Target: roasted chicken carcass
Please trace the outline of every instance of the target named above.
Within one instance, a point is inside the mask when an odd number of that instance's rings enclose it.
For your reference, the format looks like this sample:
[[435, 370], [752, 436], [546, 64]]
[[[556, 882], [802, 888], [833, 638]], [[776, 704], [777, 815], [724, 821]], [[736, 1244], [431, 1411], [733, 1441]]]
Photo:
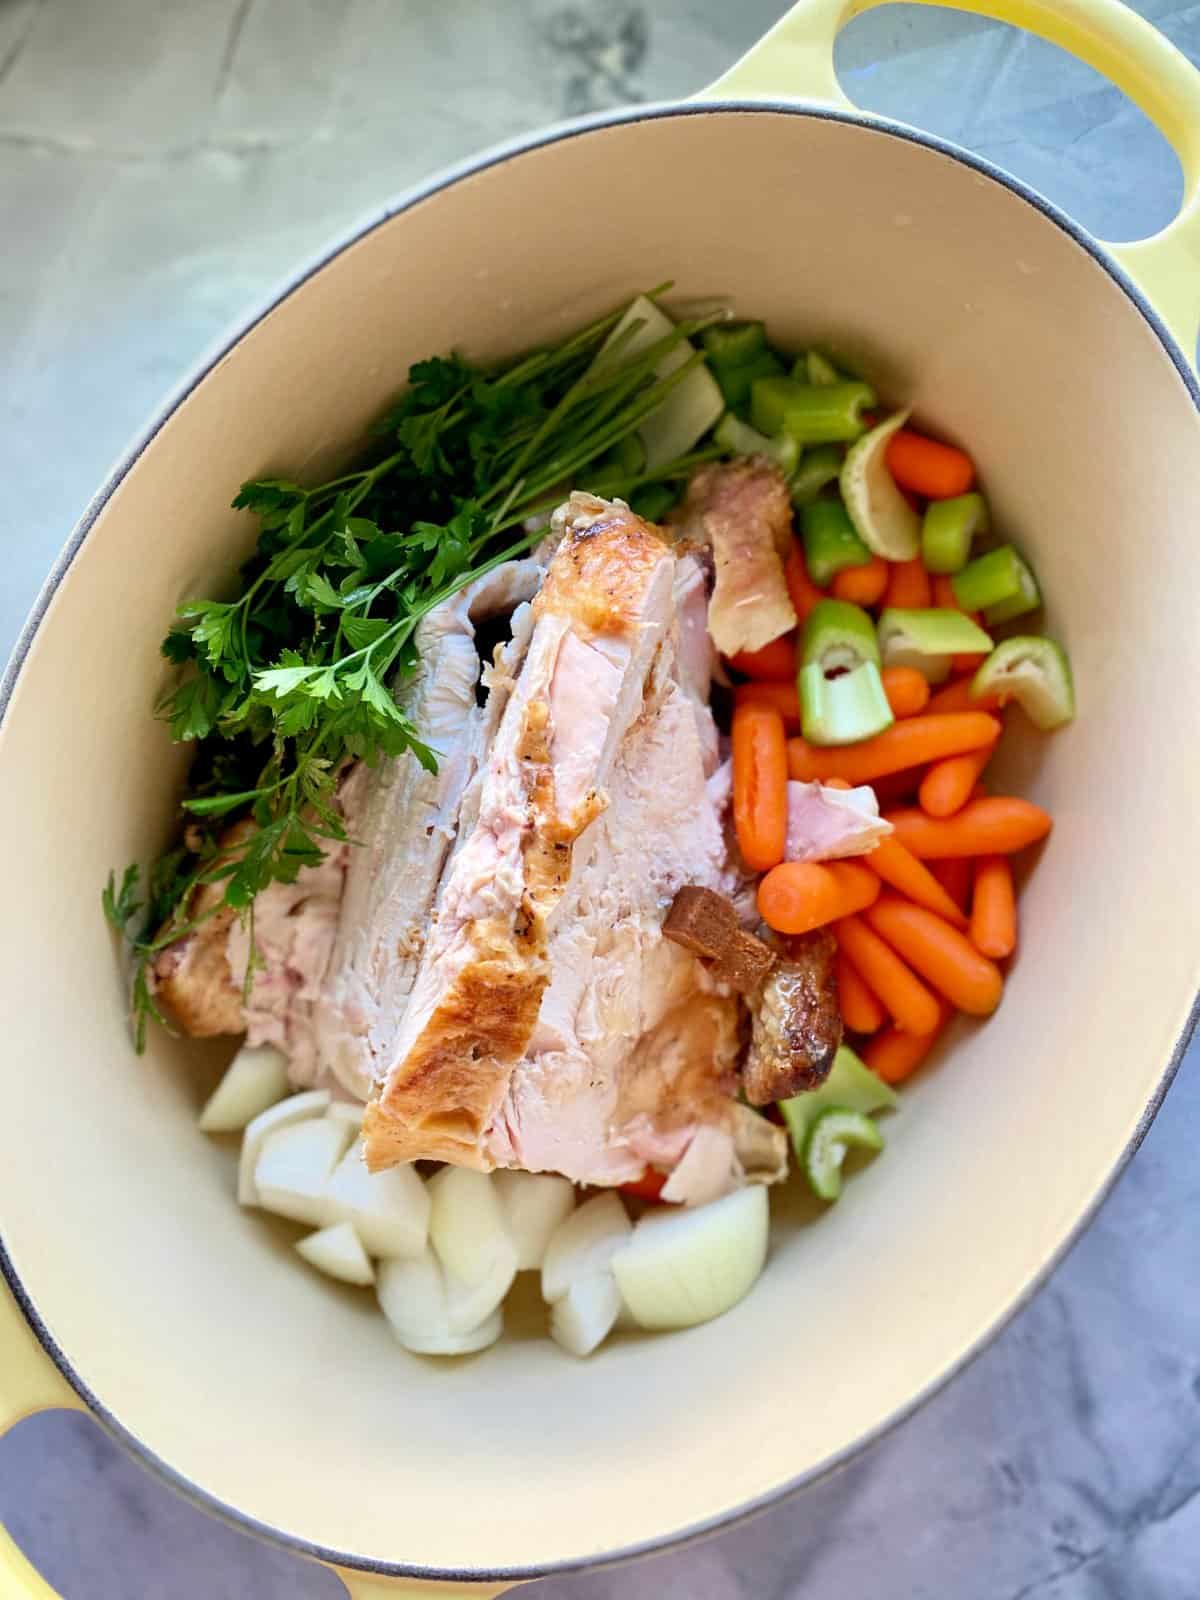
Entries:
[[[746, 1020], [738, 994], [662, 931], [668, 909], [685, 883], [729, 893], [738, 883], [725, 825], [728, 790], [708, 701], [713, 650], [707, 627], [708, 581], [703, 555], [679, 550], [622, 504], [575, 493], [555, 515], [545, 557], [503, 566], [426, 618], [419, 639], [423, 665], [402, 691], [409, 714], [441, 758], [435, 775], [410, 760], [345, 772], [338, 795], [352, 840], [290, 885], [272, 885], [256, 902], [254, 932], [261, 967], [241, 1002], [250, 933], [222, 912], [158, 959], [157, 991], [184, 1025], [205, 1014], [213, 1032], [245, 1028], [251, 1042], [274, 1042], [289, 1056], [295, 1082], [330, 1081], [368, 1103], [363, 1142], [372, 1168], [426, 1157], [474, 1167], [560, 1172], [580, 1183], [612, 1185], [639, 1177], [648, 1163], [677, 1176], [673, 1199], [697, 1199], [726, 1187], [783, 1174], [783, 1134], [737, 1101]], [[474, 644], [478, 624], [511, 613], [509, 636], [482, 666]], [[703, 1129], [703, 1158], [684, 1159]]]

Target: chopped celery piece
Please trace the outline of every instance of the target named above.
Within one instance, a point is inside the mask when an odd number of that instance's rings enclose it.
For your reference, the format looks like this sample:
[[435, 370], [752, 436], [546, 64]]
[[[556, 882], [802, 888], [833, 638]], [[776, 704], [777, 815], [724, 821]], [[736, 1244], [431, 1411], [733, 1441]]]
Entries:
[[795, 441], [784, 436], [768, 437], [740, 420], [731, 412], [726, 412], [714, 431], [713, 440], [719, 447], [735, 455], [766, 455], [777, 463], [785, 474], [793, 473], [800, 459], [800, 448]]
[[766, 350], [742, 365], [718, 365], [714, 367], [714, 373], [727, 406], [742, 416], [749, 415], [752, 385], [757, 379], [781, 377], [785, 374], [784, 363], [773, 352]]
[[979, 557], [967, 565], [951, 579], [956, 600], [967, 611], [982, 611], [987, 622], [994, 625], [1025, 614], [1040, 605], [1040, 593], [1032, 572], [1012, 545], [1008, 544]]
[[1038, 728], [1044, 731], [1051, 731], [1071, 721], [1075, 714], [1073, 679], [1069, 661], [1063, 649], [1054, 641], [1038, 636], [1013, 636], [999, 645], [977, 671], [971, 685], [972, 696], [998, 692], [1014, 698]]
[[[705, 364], [699, 361], [643, 420], [636, 430], [645, 449], [647, 467], [651, 470], [687, 453], [718, 419], [724, 407], [721, 391]], [[620, 367], [671, 334], [675, 324], [646, 296], [638, 296], [617, 323], [594, 359], [593, 368]], [[656, 378], [667, 378], [697, 353], [689, 340], [679, 340], [653, 364]]]
[[823, 599], [816, 604], [805, 621], [801, 639], [799, 660], [802, 667], [816, 663], [825, 673], [857, 667], [864, 662], [880, 664], [880, 652], [874, 624], [866, 610], [854, 604], [834, 599]]
[[646, 452], [643, 444], [636, 434], [628, 434], [618, 442], [606, 456], [603, 465], [625, 475], [636, 476], [646, 468]]
[[884, 1140], [875, 1123], [865, 1113], [847, 1108], [832, 1106], [820, 1113], [811, 1126], [804, 1147], [803, 1162], [805, 1173], [814, 1192], [822, 1199], [832, 1202], [839, 1198], [842, 1186], [842, 1168], [848, 1149], [853, 1148], [876, 1152], [884, 1148]]
[[887, 608], [881, 613], [878, 624], [878, 638], [883, 666], [910, 666], [923, 673], [930, 682], [941, 682], [948, 676], [953, 656], [960, 653], [974, 653], [992, 649], [992, 641], [988, 634], [963, 612], [947, 608], [909, 609]]
[[832, 1068], [823, 1082], [815, 1088], [777, 1103], [783, 1116], [798, 1160], [802, 1159], [807, 1132], [818, 1115], [833, 1105], [868, 1114], [898, 1108], [900, 1101], [895, 1091], [867, 1066], [849, 1046], [843, 1045], [837, 1050]]
[[743, 366], [767, 350], [765, 326], [761, 321], [718, 323], [702, 333], [702, 344], [714, 367], [732, 367]]
[[1021, 557], [1017, 556], [1019, 586], [1017, 592], [1008, 599], [986, 607], [984, 611], [984, 620], [991, 626], [998, 626], [1034, 611], [1041, 605], [1041, 594], [1035, 577], [1028, 565]]
[[862, 565], [870, 561], [871, 553], [859, 538], [842, 503], [838, 500], [817, 500], [803, 507], [801, 516], [802, 534], [806, 566], [813, 583], [824, 589], [830, 584], [837, 573], [849, 567]]
[[847, 381], [820, 387], [800, 384], [790, 378], [767, 378], [756, 380], [751, 387], [751, 417], [755, 426], [768, 433], [784, 432], [802, 444], [847, 442], [859, 438], [865, 426], [860, 413], [876, 402], [873, 392], [865, 383]]
[[817, 445], [805, 451], [798, 467], [792, 476], [790, 488], [793, 504], [803, 506], [812, 502], [826, 486], [837, 481], [844, 457], [841, 447], [835, 444]]
[[805, 352], [804, 365], [807, 382], [814, 386], [827, 386], [843, 382], [843, 376], [831, 362], [816, 349]]
[[763, 377], [755, 380], [751, 386], [751, 421], [762, 433], [773, 434], [782, 432], [788, 407], [802, 391], [800, 386], [792, 379], [785, 377]]
[[922, 526], [921, 551], [923, 562], [928, 571], [939, 574], [957, 573], [967, 562], [974, 537], [989, 530], [989, 518], [986, 502], [978, 492], [971, 492], [960, 496], [931, 502], [926, 509]]
[[841, 468], [840, 481], [842, 497], [857, 531], [871, 552], [891, 561], [906, 561], [917, 557], [920, 547], [921, 519], [908, 503], [894, 481], [886, 463], [887, 448], [892, 436], [907, 420], [909, 412], [898, 412], [878, 425], [851, 447]]
[[806, 740], [815, 745], [830, 746], [854, 744], [873, 737], [895, 721], [883, 686], [879, 666], [869, 659], [848, 670], [841, 669], [832, 677], [815, 661], [801, 668], [798, 681], [802, 731]]
[[631, 509], [644, 520], [657, 523], [675, 504], [679, 497], [678, 487], [663, 483], [651, 483], [636, 491], [631, 499]]

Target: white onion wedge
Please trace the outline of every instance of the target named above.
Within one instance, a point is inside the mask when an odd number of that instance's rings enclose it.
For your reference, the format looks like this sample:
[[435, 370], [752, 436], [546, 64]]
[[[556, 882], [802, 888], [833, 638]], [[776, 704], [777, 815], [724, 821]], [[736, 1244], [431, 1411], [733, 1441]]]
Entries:
[[510, 1261], [496, 1259], [482, 1277], [469, 1281], [460, 1279], [443, 1266], [447, 1325], [452, 1333], [466, 1332], [480, 1324], [501, 1306], [516, 1275]]
[[287, 1062], [283, 1055], [272, 1046], [249, 1047], [244, 1045], [237, 1053], [203, 1108], [198, 1119], [200, 1130], [211, 1134], [241, 1131], [258, 1116], [281, 1100], [288, 1092]]
[[[447, 1278], [432, 1251], [428, 1249], [413, 1260], [387, 1260], [379, 1263], [376, 1286], [379, 1303], [400, 1344], [416, 1353], [445, 1355], [471, 1353], [495, 1342], [502, 1330], [502, 1314], [497, 1304], [474, 1325], [455, 1324]], [[467, 1301], [463, 1298], [454, 1309], [462, 1316], [468, 1310]]]
[[277, 1214], [319, 1228], [328, 1225], [332, 1219], [328, 1189], [329, 1181], [350, 1140], [352, 1130], [343, 1124], [322, 1117], [302, 1121], [270, 1133], [263, 1144], [255, 1166], [254, 1181], [260, 1207]]
[[607, 1268], [615, 1253], [629, 1244], [631, 1225], [622, 1203], [616, 1193], [608, 1192], [588, 1200], [569, 1215], [559, 1226], [549, 1240], [542, 1265], [542, 1291], [544, 1299], [551, 1304], [561, 1299], [574, 1281], [602, 1273]]
[[571, 1181], [560, 1176], [511, 1170], [496, 1171], [492, 1178], [510, 1234], [516, 1246], [518, 1271], [541, 1268], [549, 1239], [555, 1230], [574, 1209], [575, 1191]]
[[411, 1353], [441, 1356], [452, 1356], [472, 1354], [487, 1348], [498, 1341], [503, 1331], [503, 1314], [498, 1308], [491, 1316], [478, 1326], [466, 1332], [459, 1333], [449, 1332], [435, 1335], [424, 1340], [412, 1340], [405, 1346]]
[[586, 1357], [594, 1351], [614, 1327], [622, 1308], [622, 1299], [613, 1274], [608, 1271], [573, 1280], [565, 1294], [553, 1304], [550, 1319], [550, 1332], [555, 1341], [576, 1357]]
[[429, 1241], [438, 1259], [452, 1276], [472, 1285], [508, 1274], [501, 1297], [517, 1271], [517, 1249], [507, 1226], [497, 1193], [488, 1174], [449, 1165], [428, 1182], [430, 1200]]
[[612, 1269], [622, 1295], [639, 1326], [649, 1329], [686, 1328], [722, 1315], [744, 1297], [758, 1277], [765, 1262], [768, 1238], [769, 1209], [766, 1189], [757, 1185], [741, 1189], [704, 1207], [649, 1212], [637, 1223], [628, 1246], [612, 1257]]
[[302, 1258], [318, 1270], [335, 1279], [358, 1286], [366, 1286], [374, 1283], [375, 1275], [370, 1260], [352, 1224], [341, 1222], [324, 1228], [297, 1241], [295, 1248]]
[[263, 1143], [274, 1131], [308, 1119], [323, 1116], [331, 1101], [328, 1090], [314, 1090], [289, 1097], [260, 1114], [245, 1129], [240, 1153], [237, 1198], [241, 1205], [256, 1206], [259, 1200], [254, 1181], [254, 1172]]
[[327, 1191], [330, 1217], [351, 1223], [369, 1254], [380, 1257], [417, 1257], [426, 1247], [430, 1212], [430, 1198], [425, 1184], [411, 1165], [399, 1165], [377, 1173], [369, 1172], [363, 1160], [361, 1137], [352, 1144], [335, 1169], [329, 1181]]

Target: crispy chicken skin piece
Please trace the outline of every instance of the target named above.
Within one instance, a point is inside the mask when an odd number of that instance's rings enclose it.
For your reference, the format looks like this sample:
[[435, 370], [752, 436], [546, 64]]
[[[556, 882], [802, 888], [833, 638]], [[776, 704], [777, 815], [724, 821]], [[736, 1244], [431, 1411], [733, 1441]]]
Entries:
[[786, 585], [784, 566], [793, 538], [792, 508], [786, 479], [778, 466], [761, 456], [710, 465], [695, 473], [674, 524], [683, 539], [712, 549], [715, 577], [708, 613], [708, 630], [719, 651], [726, 656], [756, 650], [796, 626], [797, 619]]
[[[193, 1037], [211, 1037], [243, 1031], [243, 992], [232, 971], [228, 956], [229, 932], [237, 914], [228, 906], [212, 911], [224, 897], [224, 882], [202, 885], [193, 892], [187, 914], [199, 923], [191, 932], [158, 952], [151, 966], [150, 981], [155, 998], [184, 1032]], [[248, 822], [234, 823], [223, 836], [231, 848], [241, 842], [253, 829]]]
[[818, 1086], [829, 1073], [843, 1034], [834, 967], [836, 941], [826, 928], [790, 940], [760, 990], [750, 1000], [753, 1033], [741, 1080], [748, 1102], [761, 1106]]

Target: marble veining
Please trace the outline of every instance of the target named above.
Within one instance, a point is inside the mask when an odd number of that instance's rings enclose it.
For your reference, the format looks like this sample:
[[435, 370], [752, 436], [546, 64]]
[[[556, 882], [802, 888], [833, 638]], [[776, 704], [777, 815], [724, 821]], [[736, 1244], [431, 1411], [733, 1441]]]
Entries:
[[[0, 0], [0, 471], [1, 643], [7, 648], [70, 526], [129, 437], [218, 334], [323, 242], [429, 171], [519, 131], [602, 107], [687, 94], [713, 78], [778, 16], [783, 0], [574, 0]], [[620, 1569], [550, 1580], [524, 1591], [540, 1600], [1104, 1600], [1200, 1600], [1200, 1162], [1200, 1072], [1189, 1058], [1145, 1144], [1095, 1223], [1048, 1286], [975, 1363], [919, 1413], [837, 1475], [744, 1525], [694, 1547]], [[1089, 70], [1010, 30], [964, 15], [897, 5], [855, 22], [839, 44], [839, 71], [858, 101], [961, 141], [1016, 171], [1102, 235], [1121, 239], [1152, 231], [1170, 217], [1180, 193], [1178, 164], [1146, 120]], [[342, 1590], [334, 1577], [207, 1518], [148, 1476], [84, 1418], [63, 1414], [31, 1419], [0, 1443], [0, 1516], [67, 1600], [333, 1600]], [[1145, 0], [1138, 6], [1194, 58], [1200, 58], [1200, 6]]]

